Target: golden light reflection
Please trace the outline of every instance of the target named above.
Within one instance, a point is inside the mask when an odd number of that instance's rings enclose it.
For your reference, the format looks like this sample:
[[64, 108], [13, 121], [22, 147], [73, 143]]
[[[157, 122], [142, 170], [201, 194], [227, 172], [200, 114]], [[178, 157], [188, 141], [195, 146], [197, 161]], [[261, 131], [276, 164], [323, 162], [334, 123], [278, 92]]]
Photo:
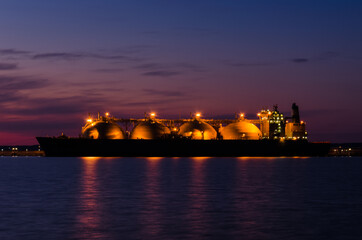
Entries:
[[95, 161], [100, 159], [102, 157], [91, 156], [87, 156], [85, 157], [81, 157], [81, 159], [88, 161]]
[[244, 160], [242, 161], [251, 160], [273, 160], [280, 159], [289, 158], [306, 159], [311, 157], [301, 156], [279, 156], [277, 157], [237, 157], [238, 160]]
[[210, 157], [193, 157], [190, 159], [197, 161], [201, 161], [212, 158]]
[[207, 184], [204, 183], [206, 182], [205, 175], [205, 168], [207, 161], [204, 161], [210, 157], [194, 157], [190, 159], [192, 159], [191, 174], [191, 181], [189, 191], [189, 196], [190, 206], [188, 215], [190, 219], [191, 224], [191, 231], [198, 233], [200, 229], [199, 226], [192, 224], [192, 222], [206, 223], [207, 221], [206, 217], [207, 215], [205, 211], [206, 207], [206, 203], [208, 199], [207, 191], [205, 187]]
[[248, 160], [272, 160], [280, 158], [278, 157], [237, 157], [238, 160], [245, 160], [243, 161]]
[[263, 157], [240, 157], [233, 168], [234, 170], [233, 174], [234, 178], [233, 184], [234, 183], [232, 192], [228, 195], [230, 199], [235, 199], [231, 202], [231, 206], [234, 210], [236, 217], [243, 219], [247, 219], [247, 221], [240, 221], [238, 224], [240, 229], [248, 229], [255, 226], [256, 220], [265, 214], [261, 209], [266, 205], [272, 205], [279, 202], [281, 197], [275, 193], [276, 197], [264, 189], [270, 189], [271, 186], [270, 179], [276, 176], [274, 172], [275, 168], [273, 162], [268, 162], [271, 164], [264, 164], [262, 168], [256, 167], [254, 160], [256, 161], [266, 159]]
[[163, 157], [146, 157], [147, 160], [153, 161], [157, 161], [163, 159]]
[[120, 159], [123, 157], [102, 157], [102, 160], [109, 160]]
[[107, 160], [120, 159], [120, 157], [107, 157], [91, 156], [83, 156], [85, 157], [80, 157], [82, 160], [91, 162], [92, 161], [96, 161], [101, 159], [103, 160]]
[[160, 184], [159, 180], [160, 176], [160, 169], [159, 164], [162, 157], [146, 157], [147, 160], [145, 186], [144, 194], [145, 198], [145, 205], [144, 215], [142, 215], [141, 220], [144, 224], [145, 228], [141, 230], [146, 232], [145, 234], [157, 237], [161, 231], [161, 227], [159, 223], [161, 218], [160, 212], [161, 206], [161, 201]]
[[97, 172], [97, 167], [100, 157], [81, 157], [83, 168], [80, 185], [80, 193], [78, 207], [79, 210], [76, 212], [80, 213], [76, 216], [76, 225], [77, 239], [104, 239], [107, 237], [104, 233], [95, 231], [95, 229], [99, 229], [101, 226], [102, 202], [101, 199], [102, 194], [99, 189], [98, 179]]

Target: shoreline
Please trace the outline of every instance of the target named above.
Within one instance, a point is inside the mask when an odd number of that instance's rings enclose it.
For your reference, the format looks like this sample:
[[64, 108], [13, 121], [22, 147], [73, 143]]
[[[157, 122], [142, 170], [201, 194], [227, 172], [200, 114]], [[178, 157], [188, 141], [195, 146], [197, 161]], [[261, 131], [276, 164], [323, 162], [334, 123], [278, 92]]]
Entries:
[[40, 151], [39, 150], [35, 151], [2, 151], [0, 152], [0, 156], [45, 156], [45, 155], [44, 151]]

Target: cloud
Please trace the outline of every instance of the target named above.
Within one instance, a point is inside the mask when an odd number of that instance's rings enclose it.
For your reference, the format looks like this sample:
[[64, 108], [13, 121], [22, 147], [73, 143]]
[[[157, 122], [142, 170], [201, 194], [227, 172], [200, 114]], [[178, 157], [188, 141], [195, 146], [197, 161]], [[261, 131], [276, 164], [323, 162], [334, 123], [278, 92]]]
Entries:
[[32, 57], [34, 59], [54, 59], [71, 60], [76, 60], [82, 58], [83, 58], [86, 56], [83, 54], [67, 53], [63, 52], [61, 53], [49, 53], [37, 54]]
[[18, 68], [18, 65], [13, 63], [0, 63], [0, 70], [13, 70]]
[[44, 53], [36, 54], [32, 56], [32, 59], [37, 60], [44, 60], [48, 59], [53, 60], [62, 60], [69, 61], [85, 59], [89, 58], [93, 59], [110, 60], [117, 60], [138, 61], [142, 61], [142, 59], [140, 58], [129, 57], [125, 55], [115, 55], [97, 54], [89, 52], [83, 52], [79, 53], [75, 52], [52, 52], [48, 53]]
[[295, 58], [290, 60], [293, 62], [296, 63], [302, 63], [309, 62], [309, 59], [305, 58]]
[[122, 106], [129, 106], [136, 107], [141, 106], [145, 107], [145, 108], [150, 106], [169, 105], [169, 103], [173, 102], [177, 102], [182, 101], [181, 99], [177, 99], [173, 98], [174, 99], [167, 98], [169, 99], [160, 98], [160, 99], [145, 101], [136, 101], [124, 102], [123, 101]]
[[149, 72], [143, 73], [144, 76], [149, 76], [164, 77], [168, 77], [177, 75], [181, 74], [180, 72], [172, 71], [153, 71]]
[[[24, 97], [18, 94], [16, 93], [18, 92], [8, 91], [4, 90], [6, 91], [0, 91], [0, 107], [4, 104], [9, 103], [7, 102], [11, 102], [18, 101], [24, 99]], [[4, 106], [2, 110], [4, 111]]]
[[186, 96], [187, 94], [187, 93], [179, 91], [171, 91], [165, 90], [147, 89], [142, 89], [142, 91], [149, 95], [153, 95], [165, 97], [173, 97]]
[[177, 63], [173, 65], [176, 67], [178, 67], [191, 70], [195, 72], [204, 72], [206, 71], [205, 68], [202, 67], [191, 63], [180, 62], [182, 63]]
[[46, 99], [42, 98], [37, 99], [33, 99], [29, 101], [29, 106], [27, 109], [19, 111], [19, 114], [26, 115], [62, 115], [75, 114], [84, 112], [88, 111], [93, 108], [90, 106], [94, 104], [89, 102], [90, 97], [85, 98], [80, 96], [73, 96], [75, 97]]
[[59, 120], [55, 120], [49, 121], [49, 119], [36, 119], [32, 120], [27, 120], [25, 125], [23, 121], [4, 121], [0, 120], [0, 132], [22, 133], [20, 134], [28, 133], [32, 133], [34, 137], [40, 132], [45, 132], [49, 134], [60, 131], [67, 130], [72, 130], [80, 127], [75, 123], [76, 121], [71, 119], [67, 120], [63, 119]]
[[297, 57], [289, 59], [285, 59], [280, 61], [270, 62], [246, 62], [228, 61], [224, 61], [224, 64], [234, 67], [251, 67], [268, 66], [285, 63], [286, 61], [299, 64], [310, 62], [323, 61], [339, 57], [342, 55], [338, 52], [332, 51], [325, 51], [327, 52], [322, 52], [318, 55], [313, 57], [314, 56], [308, 57]]
[[323, 61], [332, 59], [340, 57], [342, 55], [338, 52], [332, 51], [324, 51], [326, 52], [322, 52], [318, 55], [313, 57], [307, 58], [295, 58], [291, 59], [292, 62], [297, 63], [303, 63], [310, 62]]
[[165, 66], [158, 63], [144, 63], [146, 64], [141, 64], [134, 67], [137, 69], [148, 69], [148, 70], [152, 69], [152, 70], [156, 69], [165, 68]]
[[37, 60], [52, 60], [71, 61], [87, 59], [94, 59], [114, 61], [142, 62], [145, 59], [141, 57], [131, 56], [129, 55], [133, 54], [138, 53], [150, 47], [145, 45], [139, 45], [131, 46], [123, 50], [119, 50], [115, 49], [111, 52], [107, 51], [101, 51], [95, 52], [90, 51], [70, 52], [33, 52], [15, 49], [11, 48], [7, 49], [0, 49], [0, 56], [11, 56], [12, 59], [21, 57], [21, 58]]
[[165, 64], [166, 63], [152, 62], [145, 62], [145, 63], [137, 65], [133, 68], [138, 69], [142, 69], [154, 72], [159, 71], [175, 71], [190, 70], [196, 72], [201, 72], [205, 71], [204, 67], [188, 62], [169, 62]]
[[90, 91], [87, 93], [79, 92], [70, 97], [55, 96], [51, 97], [42, 97], [31, 94], [31, 91], [27, 92], [22, 90], [45, 89], [44, 92], [49, 87], [51, 82], [49, 80], [32, 76], [0, 76], [0, 108], [4, 116], [11, 115], [15, 115], [21, 118], [25, 116], [30, 116], [55, 115], [53, 116], [62, 115], [74, 115], [78, 113], [83, 113], [93, 109], [99, 109], [101, 104], [105, 103], [104, 95], [100, 94], [90, 94], [96, 91]]
[[19, 93], [23, 90], [36, 89], [42, 88], [48, 86], [49, 83], [47, 79], [38, 78], [34, 77], [22, 76], [0, 76], [0, 107], [4, 114], [8, 108], [11, 108], [6, 104], [15, 102], [19, 104], [27, 103], [28, 97], [23, 93]]
[[94, 69], [93, 72], [106, 73], [122, 72], [123, 70], [124, 69], [116, 68], [111, 69], [113, 68], [107, 69], [108, 68], [104, 68], [102, 69]]
[[102, 55], [112, 55], [116, 53], [119, 54], [135, 54], [142, 53], [151, 49], [154, 49], [155, 47], [154, 45], [140, 44], [136, 45], [131, 45], [126, 47], [107, 49], [99, 49], [99, 52], [102, 52], [101, 56]]
[[92, 54], [88, 54], [90, 55], [86, 55], [88, 56], [86, 57], [99, 59], [114, 60], [125, 60], [125, 59], [129, 60], [132, 59], [127, 56], [123, 55], [108, 55]]
[[85, 113], [94, 109], [98, 109], [100, 108], [99, 104], [104, 104], [104, 99], [100, 96], [74, 96], [70, 97], [38, 98], [32, 98], [29, 96], [19, 96], [18, 94], [18, 99], [16, 99], [16, 105], [12, 104], [2, 104], [2, 112], [6, 114], [15, 115], [19, 116], [21, 118], [27, 116], [31, 116], [39, 118], [41, 116], [47, 115], [60, 116], [62, 117], [76, 115], [80, 113]]
[[182, 62], [178, 62], [180, 63], [159, 64], [161, 63], [146, 63], [135, 66], [134, 68], [139, 69], [143, 69], [148, 70], [151, 72], [155, 72], [166, 71], [163, 69], [169, 69], [169, 71], [176, 69], [175, 72], [176, 72], [181, 69], [185, 70], [190, 70], [196, 72], [204, 72], [205, 70], [204, 68], [194, 64], [190, 63]]
[[11, 91], [17, 91], [26, 89], [30, 89], [41, 88], [47, 86], [48, 82], [48, 80], [46, 79], [38, 78], [23, 76], [0, 76], [0, 89], [2, 89], [2, 91], [10, 90]]
[[98, 97], [100, 98], [108, 95], [108, 96], [112, 94], [117, 93], [127, 92], [124, 88], [117, 86], [114, 85], [113, 87], [99, 85], [99, 87], [83, 89], [79, 91], [82, 96], [93, 97]]
[[14, 49], [0, 49], [0, 55], [19, 55], [31, 53], [28, 51], [26, 51]]

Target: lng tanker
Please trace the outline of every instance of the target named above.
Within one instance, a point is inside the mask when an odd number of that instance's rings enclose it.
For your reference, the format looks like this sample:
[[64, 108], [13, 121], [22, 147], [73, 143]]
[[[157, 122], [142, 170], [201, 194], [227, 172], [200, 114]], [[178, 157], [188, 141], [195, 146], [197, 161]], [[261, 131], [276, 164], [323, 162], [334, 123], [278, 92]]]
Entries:
[[89, 116], [79, 138], [72, 138], [64, 135], [57, 137], [36, 137], [46, 156], [91, 156], [144, 157], [190, 157], [194, 156], [225, 157], [254, 156], [324, 156], [329, 153], [330, 143], [314, 143], [308, 141], [305, 122], [300, 120], [298, 106], [294, 103], [292, 107], [292, 117], [286, 117], [278, 111], [277, 105], [273, 110], [266, 109], [257, 113], [258, 119], [246, 119], [243, 113], [236, 115], [236, 119], [225, 119], [221, 120], [209, 119], [203, 119], [200, 113], [193, 114], [190, 119], [157, 119], [155, 113], [145, 114], [145, 119], [119, 119], [112, 117], [107, 113], [94, 119]]

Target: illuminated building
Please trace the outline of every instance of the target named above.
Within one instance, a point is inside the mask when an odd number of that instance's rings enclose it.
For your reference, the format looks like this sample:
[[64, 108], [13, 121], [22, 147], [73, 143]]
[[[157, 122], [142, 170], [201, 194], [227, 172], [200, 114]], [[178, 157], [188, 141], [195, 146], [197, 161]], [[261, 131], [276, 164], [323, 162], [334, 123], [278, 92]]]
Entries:
[[277, 139], [281, 138], [285, 136], [285, 124], [284, 115], [278, 111], [278, 108], [276, 104], [273, 111], [268, 110], [270, 109], [265, 110], [261, 110], [261, 111], [258, 115], [260, 123], [260, 129], [262, 133], [262, 138], [267, 139]]
[[286, 124], [285, 129], [285, 135], [286, 139], [291, 139], [295, 140], [302, 139], [307, 139], [306, 125], [305, 122], [301, 121], [300, 122], [299, 110], [298, 106], [294, 103], [293, 102], [292, 109], [292, 113], [291, 122], [288, 121]]

